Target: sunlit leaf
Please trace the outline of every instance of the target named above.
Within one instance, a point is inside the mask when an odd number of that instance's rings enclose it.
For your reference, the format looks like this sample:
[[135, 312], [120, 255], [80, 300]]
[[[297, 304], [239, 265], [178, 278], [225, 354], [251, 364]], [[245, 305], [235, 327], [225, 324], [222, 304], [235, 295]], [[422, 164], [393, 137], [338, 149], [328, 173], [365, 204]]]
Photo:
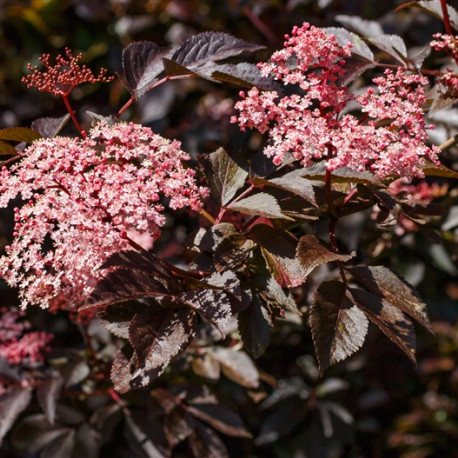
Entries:
[[349, 267], [348, 271], [372, 293], [383, 298], [421, 324], [432, 333], [431, 325], [427, 313], [427, 306], [422, 300], [415, 289], [404, 280], [387, 268], [383, 266], [358, 266], [354, 267]]
[[270, 194], [261, 191], [260, 193], [254, 194], [228, 205], [227, 208], [232, 210], [251, 215], [262, 216], [269, 218], [275, 218], [291, 220], [293, 219], [283, 213], [277, 199]]
[[4, 140], [20, 142], [25, 142], [30, 143], [37, 139], [41, 138], [40, 134], [36, 131], [32, 129], [23, 127], [10, 127], [6, 128], [0, 129], [0, 140]]
[[337, 14], [334, 19], [338, 21], [346, 27], [351, 29], [355, 32], [365, 37], [372, 37], [380, 35], [384, 33], [383, 29], [380, 24], [376, 21], [364, 19], [358, 16], [352, 16], [341, 14]]
[[325, 371], [329, 366], [345, 359], [357, 351], [363, 345], [368, 329], [368, 321], [364, 313], [349, 300], [346, 294], [346, 288], [343, 283], [336, 281], [328, 281], [322, 283], [314, 295], [310, 313], [310, 322], [315, 350], [321, 372]]
[[313, 235], [309, 234], [301, 237], [298, 244], [297, 251], [298, 258], [304, 270], [304, 274], [307, 276], [318, 266], [324, 263], [335, 261], [345, 262], [349, 260], [354, 256], [353, 254], [347, 255], [337, 253], [329, 249]]
[[236, 194], [238, 190], [242, 188], [249, 173], [243, 169], [234, 161], [230, 157], [223, 148], [220, 148], [209, 155], [205, 163], [205, 170], [207, 181], [216, 197], [220, 200], [222, 205], [227, 205]]
[[36, 131], [44, 138], [52, 138], [59, 134], [60, 132], [70, 119], [70, 114], [65, 115], [57, 118], [52, 118], [46, 117], [37, 119], [32, 122], [31, 127]]
[[170, 59], [183, 66], [191, 68], [198, 67], [208, 62], [222, 60], [239, 54], [243, 52], [253, 52], [264, 48], [264, 46], [256, 45], [236, 38], [226, 33], [218, 32], [204, 32], [190, 38], [181, 45], [173, 54]]
[[157, 79], [160, 74], [164, 69], [162, 59], [167, 52], [154, 43], [146, 41], [130, 43], [123, 51], [122, 56], [122, 60], [124, 72], [124, 78], [128, 88], [131, 93], [135, 98], [139, 98], [146, 93]]
[[379, 296], [359, 289], [350, 289], [350, 293], [355, 301], [373, 323], [375, 323], [380, 329], [383, 332], [414, 362], [416, 362], [415, 354], [416, 340], [414, 328], [412, 322], [396, 307], [386, 300]]

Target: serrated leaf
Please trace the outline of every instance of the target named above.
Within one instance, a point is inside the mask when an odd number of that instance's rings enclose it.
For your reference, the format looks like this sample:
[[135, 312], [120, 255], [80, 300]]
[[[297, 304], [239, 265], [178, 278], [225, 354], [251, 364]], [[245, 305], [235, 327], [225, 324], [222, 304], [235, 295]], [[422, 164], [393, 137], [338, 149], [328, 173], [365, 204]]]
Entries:
[[244, 263], [254, 246], [254, 243], [242, 234], [238, 233], [234, 233], [223, 238], [216, 248], [213, 257], [214, 265], [219, 272], [230, 269], [234, 269]]
[[265, 186], [270, 186], [290, 192], [303, 198], [314, 206], [317, 207], [314, 188], [313, 187], [311, 181], [303, 177], [303, 170], [295, 170], [280, 177], [266, 180], [267, 179], [257, 178], [253, 179], [253, 183]]
[[191, 450], [194, 457], [219, 458], [229, 458], [228, 452], [223, 442], [212, 430], [196, 420], [194, 432], [188, 439]]
[[138, 270], [124, 269], [120, 269], [111, 272], [104, 278], [98, 282], [88, 301], [87, 305], [83, 306], [82, 309], [111, 305], [122, 302], [166, 295], [170, 292], [167, 281], [157, 275]]
[[0, 155], [16, 155], [17, 153], [15, 147], [3, 141], [0, 141]]
[[345, 359], [360, 349], [364, 342], [368, 327], [368, 321], [364, 313], [350, 301], [346, 295], [346, 288], [343, 283], [336, 281], [328, 281], [322, 283], [314, 294], [310, 314], [310, 323], [315, 350], [319, 364], [320, 372], [324, 372], [329, 366]]
[[214, 66], [211, 75], [214, 80], [230, 83], [249, 88], [255, 86], [264, 91], [275, 91], [278, 93], [282, 93], [282, 88], [278, 81], [268, 77], [261, 75], [260, 71], [257, 65], [245, 62], [234, 64], [221, 64]]
[[7, 128], [0, 129], [0, 140], [4, 140], [30, 143], [41, 138], [40, 134], [36, 131], [32, 129], [23, 127], [11, 127]]
[[273, 307], [279, 307], [298, 315], [301, 315], [296, 303], [290, 292], [285, 292], [275, 279], [270, 274], [256, 273], [252, 279], [253, 285], [263, 300]]
[[242, 188], [249, 173], [243, 169], [234, 161], [230, 157], [223, 148], [220, 148], [209, 155], [205, 163], [205, 172], [207, 181], [216, 197], [219, 199], [222, 205], [227, 205], [236, 194], [238, 190]]
[[344, 26], [351, 29], [355, 32], [365, 37], [371, 37], [384, 34], [383, 29], [378, 22], [364, 19], [358, 16], [352, 16], [341, 14], [335, 16], [335, 20], [339, 21]]
[[197, 289], [199, 290], [188, 291], [175, 296], [186, 305], [194, 310], [202, 316], [206, 320], [216, 327], [224, 339], [226, 336], [230, 321], [233, 315], [231, 305], [227, 294], [223, 291], [208, 289]]
[[228, 378], [238, 384], [247, 388], [256, 388], [259, 384], [259, 374], [257, 369], [252, 360], [243, 352], [234, 350], [230, 348], [216, 347], [212, 347], [211, 352], [212, 356], [220, 363], [223, 374]]
[[177, 63], [177, 62], [167, 58], [163, 58], [162, 61], [163, 63], [163, 67], [166, 73], [169, 77], [174, 76], [189, 75], [193, 75], [191, 74], [197, 75], [197, 74], [186, 67]]
[[202, 403], [195, 405], [188, 405], [186, 409], [188, 413], [210, 425], [214, 429], [228, 436], [235, 437], [240, 437], [251, 438], [252, 436], [248, 430], [246, 429], [240, 416], [233, 412], [223, 405], [219, 404], [203, 404]]
[[412, 322], [397, 308], [389, 302], [378, 295], [357, 289], [349, 289], [354, 300], [373, 323], [377, 325], [384, 334], [391, 340], [416, 364], [415, 352], [416, 340], [414, 328]]
[[64, 115], [64, 116], [56, 118], [45, 117], [34, 120], [31, 124], [32, 129], [38, 132], [44, 138], [52, 138], [59, 134], [70, 118], [69, 114]]
[[165, 369], [172, 359], [182, 353], [194, 337], [197, 325], [195, 313], [184, 307], [177, 310], [167, 309], [141, 312], [134, 317], [129, 328], [129, 338], [135, 350], [133, 355], [126, 354], [127, 349], [121, 349], [116, 353], [111, 370], [111, 378], [117, 391], [121, 393], [147, 386], [155, 380]]
[[253, 44], [236, 38], [226, 33], [218, 32], [203, 32], [188, 39], [175, 51], [170, 59], [182, 66], [192, 69], [213, 61], [217, 61], [238, 55], [243, 52], [253, 52], [264, 48], [264, 46]]
[[322, 29], [329, 35], [334, 35], [337, 41], [340, 46], [347, 46], [350, 42], [353, 46], [350, 53], [358, 55], [369, 61], [374, 61], [374, 56], [368, 45], [364, 42], [360, 36], [343, 28], [333, 27], [326, 27]]
[[17, 450], [29, 453], [33, 453], [37, 452], [50, 443], [60, 437], [66, 434], [73, 429], [66, 427], [62, 427], [61, 425], [51, 426], [47, 420], [44, 414], [36, 414], [27, 417], [18, 424], [13, 431], [12, 442], [14, 446]]
[[[384, 186], [383, 185], [374, 174], [368, 171], [357, 171], [346, 167], [342, 167], [333, 171], [332, 172], [332, 181], [336, 183], [351, 183], [364, 184], [368, 185], [373, 184], [380, 186]], [[302, 176], [312, 180], [324, 181], [326, 174], [326, 168], [324, 163], [318, 163], [302, 170]]]
[[296, 238], [287, 232], [282, 230], [278, 230], [263, 224], [258, 224], [253, 227], [247, 235], [251, 239], [261, 247], [263, 256], [270, 271], [277, 282], [283, 287], [295, 287], [301, 285], [307, 278], [300, 262], [296, 255], [298, 242]]
[[[413, 1], [400, 5], [397, 10], [410, 7], [414, 7], [419, 8], [429, 13], [430, 13], [438, 19], [443, 21], [443, 15], [442, 11], [441, 0], [422, 0], [418, 1]], [[447, 5], [447, 10], [452, 27], [456, 30], [458, 30], [458, 11], [450, 5]]]
[[324, 263], [336, 261], [346, 262], [354, 256], [353, 254], [347, 255], [336, 253], [326, 247], [315, 236], [308, 234], [299, 239], [297, 250], [297, 256], [307, 276], [318, 266]]
[[25, 388], [12, 388], [8, 390], [0, 396], [0, 444], [2, 443], [3, 439], [13, 425], [20, 413], [28, 406], [32, 396], [32, 389], [29, 387]]
[[407, 49], [404, 40], [400, 36], [396, 35], [382, 34], [377, 36], [369, 37], [369, 42], [380, 49], [400, 62], [404, 65], [407, 58]]
[[348, 270], [352, 275], [372, 293], [383, 298], [421, 324], [432, 333], [431, 325], [427, 313], [427, 305], [423, 302], [414, 288], [404, 280], [387, 268], [382, 266], [357, 266], [355, 267], [349, 267]]
[[60, 395], [61, 390], [63, 385], [63, 379], [59, 376], [53, 376], [46, 379], [38, 381], [36, 388], [36, 394], [38, 403], [45, 414], [50, 424], [54, 425], [55, 416], [57, 401]]
[[232, 234], [237, 234], [238, 232], [235, 227], [232, 223], [219, 223], [207, 228], [200, 228], [195, 237], [193, 242], [196, 247], [201, 251], [209, 252], [210, 253], [214, 253], [218, 245], [222, 242], [224, 238]]
[[455, 171], [450, 169], [444, 165], [443, 164], [439, 164], [427, 163], [427, 165], [423, 166], [422, 169], [426, 176], [438, 176], [457, 179], [458, 177], [458, 172]]
[[121, 338], [128, 339], [129, 335], [129, 324], [135, 314], [139, 313], [141, 311], [145, 310], [148, 306], [139, 302], [131, 301], [107, 306], [97, 313], [97, 317], [100, 321], [103, 327], [116, 336]]
[[268, 346], [270, 342], [273, 325], [270, 315], [263, 306], [256, 294], [254, 294], [251, 305], [245, 310], [240, 312], [237, 316], [238, 328], [244, 347], [249, 354], [255, 359], [262, 355]]
[[158, 78], [160, 74], [164, 69], [162, 59], [168, 51], [162, 49], [153, 42], [145, 41], [130, 43], [123, 51], [122, 56], [122, 61], [124, 73], [124, 78], [128, 88], [131, 93], [135, 98], [139, 98], [146, 93]]
[[261, 192], [237, 201], [227, 206], [231, 210], [240, 212], [246, 214], [271, 218], [276, 218], [280, 219], [293, 220], [282, 212], [281, 208], [276, 198], [269, 194], [264, 192]]

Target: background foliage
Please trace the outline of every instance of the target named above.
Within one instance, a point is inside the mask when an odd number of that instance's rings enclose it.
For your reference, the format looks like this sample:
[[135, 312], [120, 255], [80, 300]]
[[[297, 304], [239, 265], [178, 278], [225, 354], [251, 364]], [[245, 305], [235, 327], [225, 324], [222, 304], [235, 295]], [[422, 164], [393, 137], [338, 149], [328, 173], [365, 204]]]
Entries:
[[[53, 333], [52, 349], [54, 359], [66, 360], [59, 368], [65, 384], [56, 409], [58, 420], [52, 427], [48, 422], [58, 388], [43, 388], [43, 395], [37, 394], [4, 440], [0, 453], [12, 457], [41, 451], [41, 456], [56, 456], [69, 450], [69, 442], [78, 443], [74, 456], [156, 456], [155, 445], [165, 442], [157, 425], [165, 425], [166, 440], [177, 440], [173, 456], [185, 456], [207, 443], [200, 456], [219, 456], [224, 443], [231, 456], [275, 457], [400, 456], [406, 457], [453, 456], [458, 443], [457, 392], [458, 373], [455, 365], [458, 349], [457, 215], [458, 197], [456, 181], [438, 180], [449, 185], [448, 194], [439, 198], [452, 210], [435, 224], [445, 230], [446, 241], [439, 245], [420, 232], [381, 231], [367, 218], [346, 218], [338, 229], [348, 249], [358, 248], [380, 264], [388, 265], [415, 285], [428, 306], [435, 336], [417, 327], [418, 368], [376, 329], [371, 327], [365, 347], [355, 355], [319, 377], [309, 328], [291, 314], [276, 328], [268, 351], [255, 361], [259, 371], [253, 372], [250, 363], [233, 360], [230, 338], [217, 342], [212, 351], [179, 362], [150, 388], [129, 393], [118, 403], [110, 402], [109, 381], [104, 387], [88, 376], [91, 359], [81, 327], [61, 311], [54, 315], [33, 309], [26, 311], [33, 328]], [[67, 46], [76, 51], [83, 51], [86, 65], [121, 73], [121, 50], [132, 41], [149, 40], [162, 45], [179, 44], [191, 35], [208, 30], [227, 32], [249, 42], [269, 45], [267, 49], [254, 53], [253, 62], [263, 60], [283, 45], [283, 35], [305, 20], [317, 26], [341, 26], [337, 15], [356, 15], [379, 22], [386, 32], [401, 35], [410, 47], [426, 45], [434, 32], [442, 31], [442, 22], [414, 7], [394, 12], [400, 1], [242, 1], [77, 1], [0, 1], [0, 127], [27, 126], [37, 117], [66, 114], [61, 101], [25, 88], [20, 83], [26, 64], [46, 52], [55, 54]], [[236, 86], [213, 84], [202, 79], [169, 83], [148, 94], [129, 109], [128, 118], [146, 125], [167, 138], [178, 138], [194, 159], [221, 146], [230, 151], [245, 151], [249, 146], [254, 154], [261, 147], [261, 137], [255, 133], [243, 134], [234, 126], [227, 127], [239, 90]], [[113, 115], [130, 97], [119, 79], [113, 84], [78, 88], [76, 107], [87, 128], [91, 122], [87, 111]], [[186, 257], [181, 243], [199, 224], [184, 213], [171, 215], [154, 252], [172, 262]], [[458, 111], [450, 106], [445, 112], [437, 112], [434, 142], [440, 144], [458, 132]], [[106, 332], [95, 324], [87, 329], [95, 350], [109, 361], [114, 349]], [[458, 169], [458, 148], [454, 145], [443, 153], [442, 161], [451, 168]], [[12, 218], [4, 213], [0, 222], [0, 243], [8, 244]], [[1, 306], [17, 304], [15, 292], [1, 285]], [[299, 304], [305, 304], [315, 279], [294, 292]], [[325, 236], [327, 228], [316, 225], [314, 232]], [[440, 60], [429, 64], [440, 68]], [[101, 364], [100, 373], [108, 369]]]

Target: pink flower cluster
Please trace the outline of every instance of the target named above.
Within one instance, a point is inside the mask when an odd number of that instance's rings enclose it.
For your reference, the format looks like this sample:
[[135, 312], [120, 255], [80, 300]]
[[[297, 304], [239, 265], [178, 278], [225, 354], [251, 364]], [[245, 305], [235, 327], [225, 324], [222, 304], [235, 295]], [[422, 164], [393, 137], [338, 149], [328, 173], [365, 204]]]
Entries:
[[22, 82], [27, 85], [28, 88], [35, 87], [42, 92], [48, 92], [58, 96], [66, 96], [78, 85], [85, 83], [108, 82], [113, 80], [113, 77], [106, 76], [107, 70], [103, 68], [100, 71], [98, 76], [95, 76], [92, 71], [84, 65], [79, 65], [78, 62], [82, 56], [82, 52], [74, 56], [70, 48], [66, 48], [66, 58], [60, 54], [57, 56], [54, 64], [50, 64], [50, 54], [45, 54], [38, 60], [45, 66], [45, 71], [40, 70], [37, 66], [33, 66], [29, 63], [26, 68], [32, 73], [22, 78]]
[[10, 365], [17, 365], [23, 363], [32, 364], [43, 361], [42, 354], [46, 349], [49, 342], [52, 338], [51, 334], [35, 331], [29, 332], [30, 323], [26, 321], [21, 321], [22, 313], [17, 309], [2, 307], [0, 310], [0, 357], [6, 359]]
[[15, 208], [14, 241], [0, 260], [0, 274], [10, 285], [19, 287], [23, 307], [33, 303], [47, 308], [54, 298], [64, 299], [71, 307], [82, 305], [103, 273], [98, 270], [111, 254], [138, 246], [128, 236], [132, 233], [156, 239], [165, 220], [161, 198], [167, 198], [169, 208], [176, 209], [186, 207], [199, 211], [202, 199], [209, 191], [196, 185], [194, 171], [184, 167], [182, 161], [189, 159], [178, 141], [171, 141], [153, 133], [150, 129], [136, 124], [119, 123], [110, 126], [102, 122], [92, 129], [86, 139], [59, 137], [35, 141], [25, 152], [22, 161], [9, 169], [5, 167], [0, 171], [0, 207], [5, 207], [19, 195], [25, 202], [21, 208]]
[[[452, 57], [458, 66], [458, 37], [452, 35], [440, 34], [434, 34], [435, 39], [429, 44], [437, 51], [445, 51]], [[449, 68], [446, 72], [441, 75], [437, 80], [438, 85], [441, 86], [442, 92], [441, 96], [444, 98], [458, 99], [458, 74]]]
[[[296, 93], [281, 98], [275, 91], [261, 93], [256, 87], [246, 93], [241, 93], [243, 99], [234, 106], [240, 113], [232, 118], [232, 122], [238, 122], [242, 130], [255, 127], [262, 133], [267, 132], [270, 142], [263, 152], [278, 165], [282, 163], [285, 156], [291, 155], [305, 167], [325, 158], [329, 171], [345, 166], [360, 171], [369, 169], [382, 178], [392, 175], [411, 178], [423, 176], [422, 168], [426, 158], [436, 162], [438, 148], [426, 146], [427, 133], [422, 106], [426, 102], [425, 87], [429, 80], [419, 75], [409, 75], [401, 68], [395, 73], [388, 69], [383, 76], [374, 79], [377, 89], [370, 88], [357, 98], [344, 86], [339, 85], [339, 77], [344, 73], [345, 59], [351, 52], [351, 46], [341, 47], [333, 36], [306, 23], [300, 28], [295, 28], [291, 37], [287, 36], [284, 49], [273, 54], [269, 63], [259, 65], [263, 75], [272, 75], [285, 85], [294, 84], [300, 86]], [[350, 100], [358, 101], [365, 116], [361, 119], [351, 114], [340, 114]]]

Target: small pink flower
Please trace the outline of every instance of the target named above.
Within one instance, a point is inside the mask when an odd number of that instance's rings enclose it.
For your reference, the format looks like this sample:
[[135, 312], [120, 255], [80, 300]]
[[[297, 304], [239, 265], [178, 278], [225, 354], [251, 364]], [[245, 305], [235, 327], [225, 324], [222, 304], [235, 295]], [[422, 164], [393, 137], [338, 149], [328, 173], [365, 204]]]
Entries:
[[9, 169], [3, 168], [0, 173], [0, 206], [4, 207], [18, 195], [26, 202], [23, 206], [15, 209], [14, 241], [0, 260], [0, 274], [10, 285], [19, 287], [23, 307], [34, 303], [46, 309], [57, 296], [73, 307], [82, 305], [102, 275], [99, 268], [114, 253], [137, 246], [127, 236], [133, 230], [137, 236], [153, 240], [160, 236], [160, 227], [165, 223], [163, 198], [168, 199], [168, 206], [174, 209], [188, 207], [196, 211], [200, 210], [201, 198], [208, 194], [208, 189], [197, 187], [193, 170], [182, 165], [190, 157], [181, 150], [179, 141], [171, 141], [153, 133], [150, 129], [137, 124], [118, 123], [112, 126], [101, 123], [90, 131], [89, 136], [83, 140], [61, 137], [35, 141], [25, 152], [23, 160]]
[[[286, 156], [291, 156], [306, 167], [324, 159], [329, 170], [345, 167], [360, 171], [369, 169], [382, 178], [392, 175], [411, 178], [423, 176], [422, 168], [426, 158], [436, 162], [439, 148], [426, 146], [427, 133], [422, 106], [426, 101], [425, 88], [429, 80], [418, 75], [409, 75], [401, 68], [395, 73], [389, 70], [381, 77], [374, 79], [377, 89], [371, 88], [358, 97], [354, 96], [347, 87], [339, 85], [338, 77], [344, 73], [345, 59], [351, 52], [351, 46], [340, 47], [334, 37], [315, 27], [305, 24], [300, 28], [294, 27], [292, 37], [287, 36], [284, 49], [274, 53], [269, 63], [259, 64], [263, 75], [272, 75], [285, 85], [297, 85], [299, 89], [296, 94], [280, 97], [275, 91], [261, 92], [255, 87], [246, 94], [241, 92], [242, 100], [236, 103], [235, 108], [240, 112], [230, 120], [239, 123], [241, 129], [254, 128], [268, 135], [269, 143], [263, 151], [277, 165], [281, 164]], [[350, 114], [340, 115], [350, 100], [358, 101], [367, 118], [363, 121]]]

